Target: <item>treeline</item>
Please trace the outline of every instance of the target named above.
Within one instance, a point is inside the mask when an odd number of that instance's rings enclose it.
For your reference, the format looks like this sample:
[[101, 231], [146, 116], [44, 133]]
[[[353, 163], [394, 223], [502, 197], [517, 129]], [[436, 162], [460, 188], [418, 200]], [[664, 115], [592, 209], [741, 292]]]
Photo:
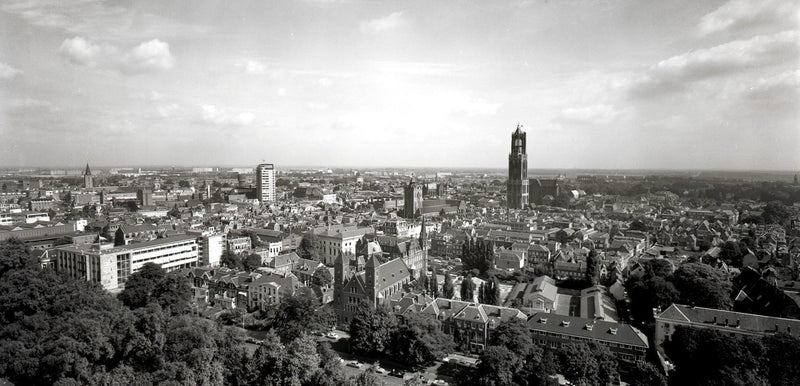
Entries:
[[439, 327], [440, 323], [433, 315], [413, 312], [398, 318], [389, 308], [381, 306], [373, 307], [361, 302], [358, 307], [350, 323], [350, 346], [354, 352], [375, 358], [383, 356], [399, 362], [410, 369], [421, 369], [432, 364], [437, 360], [442, 358], [455, 349], [455, 343], [451, 336], [443, 333]]
[[[499, 325], [492, 335], [490, 344], [481, 356], [477, 369], [463, 371], [457, 378], [460, 385], [491, 386], [505, 386], [520, 385], [524, 386], [559, 385], [554, 374], [560, 374], [574, 385], [603, 385], [618, 379], [620, 372], [619, 363], [614, 355], [607, 347], [592, 343], [572, 343], [556, 348], [542, 346], [534, 342], [524, 320], [514, 318]], [[661, 386], [666, 384], [663, 375], [652, 365], [646, 362], [637, 362], [626, 368], [627, 376], [625, 380], [632, 386]]]
[[152, 264], [130, 276], [126, 290], [116, 298], [97, 285], [63, 276], [50, 269], [41, 269], [18, 240], [0, 242], [0, 377], [18, 385], [243, 385], [379, 385], [380, 381], [373, 372], [365, 372], [355, 378], [347, 378], [340, 360], [327, 344], [317, 344], [307, 333], [315, 327], [315, 315], [303, 315], [311, 306], [302, 299], [288, 302], [268, 318], [272, 326], [283, 326], [271, 331], [253, 354], [247, 352], [241, 331], [191, 314], [189, 287], [184, 278], [167, 273]]
[[667, 355], [674, 363], [676, 368], [670, 377], [670, 385], [689, 385], [710, 386], [714, 385], [753, 386], [786, 386], [797, 385], [800, 378], [800, 368], [796, 365], [800, 355], [800, 339], [784, 333], [760, 337], [737, 335], [732, 336], [712, 329], [696, 329], [678, 326], [668, 342], [663, 343]]
[[641, 276], [632, 276], [625, 282], [625, 287], [631, 302], [631, 315], [645, 326], [654, 320], [653, 308], [665, 309], [674, 303], [720, 309], [730, 309], [732, 302], [730, 295], [732, 290], [732, 284], [721, 273], [710, 266], [702, 263], [684, 263], [673, 272], [672, 264], [666, 260], [652, 260], [645, 264], [645, 273]]

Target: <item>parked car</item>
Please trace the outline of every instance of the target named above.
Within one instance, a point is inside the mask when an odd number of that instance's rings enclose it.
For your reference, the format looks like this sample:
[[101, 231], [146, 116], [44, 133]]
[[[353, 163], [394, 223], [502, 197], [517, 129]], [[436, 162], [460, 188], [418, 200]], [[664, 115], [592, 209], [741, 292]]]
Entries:
[[339, 338], [338, 334], [332, 331], [330, 331], [325, 334], [325, 337], [336, 340]]
[[404, 371], [400, 369], [394, 369], [390, 371], [389, 375], [400, 378], [403, 378], [405, 375], [405, 371]]
[[374, 371], [379, 374], [384, 375], [388, 374], [388, 371], [380, 366], [381, 365], [375, 365], [374, 367]]
[[347, 366], [359, 369], [361, 369], [363, 365], [357, 361], [352, 361], [347, 363]]

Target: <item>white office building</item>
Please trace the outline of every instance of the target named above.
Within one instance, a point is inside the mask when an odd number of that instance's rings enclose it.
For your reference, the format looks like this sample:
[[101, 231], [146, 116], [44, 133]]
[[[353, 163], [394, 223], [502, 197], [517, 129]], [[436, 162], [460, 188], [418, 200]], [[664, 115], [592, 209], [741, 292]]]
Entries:
[[256, 179], [257, 197], [260, 202], [272, 202], [276, 200], [276, 182], [274, 166], [273, 164], [259, 164], [256, 169]]

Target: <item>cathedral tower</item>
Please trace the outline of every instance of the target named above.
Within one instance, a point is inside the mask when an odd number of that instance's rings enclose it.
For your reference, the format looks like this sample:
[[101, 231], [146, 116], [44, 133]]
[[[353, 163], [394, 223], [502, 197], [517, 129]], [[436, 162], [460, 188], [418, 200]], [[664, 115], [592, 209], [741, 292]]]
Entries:
[[512, 133], [511, 150], [509, 157], [507, 196], [507, 207], [510, 209], [523, 209], [529, 200], [527, 169], [526, 138], [526, 133], [522, 131], [522, 127], [518, 124], [516, 130]]
[[418, 210], [421, 212], [423, 199], [423, 193], [422, 186], [416, 182], [413, 176], [412, 176], [408, 184], [404, 188], [404, 217], [408, 219], [416, 218]]

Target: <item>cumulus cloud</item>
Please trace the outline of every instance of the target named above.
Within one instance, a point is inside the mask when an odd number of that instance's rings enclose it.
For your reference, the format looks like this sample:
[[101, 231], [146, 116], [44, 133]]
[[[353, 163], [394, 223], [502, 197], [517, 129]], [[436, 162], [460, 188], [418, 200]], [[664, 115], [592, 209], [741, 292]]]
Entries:
[[170, 51], [168, 43], [155, 39], [144, 42], [126, 52], [122, 52], [116, 47], [111, 45], [93, 42], [79, 36], [64, 40], [59, 48], [58, 53], [72, 62], [90, 67], [114, 69], [127, 73], [137, 73], [168, 70], [174, 66], [175, 60]]
[[93, 43], [77, 35], [76, 37], [65, 39], [59, 48], [58, 53], [75, 63], [91, 67], [95, 67], [101, 62], [109, 61], [117, 52], [116, 48], [106, 45], [101, 45]]
[[698, 27], [701, 34], [713, 34], [727, 32], [735, 34], [742, 33], [761, 33], [765, 31], [778, 31], [786, 29], [797, 29], [800, 18], [800, 1], [794, 0], [731, 0], [718, 8], [702, 17]]
[[0, 80], [10, 80], [23, 73], [24, 72], [11, 66], [3, 62], [0, 62]]
[[379, 33], [396, 28], [403, 24], [405, 21], [401, 12], [395, 12], [384, 17], [363, 21], [359, 24], [359, 30], [363, 33]]
[[201, 119], [206, 122], [218, 125], [247, 126], [253, 123], [255, 119], [255, 115], [250, 112], [243, 112], [236, 114], [232, 114], [213, 105], [201, 105]]
[[634, 95], [645, 96], [662, 94], [681, 90], [695, 82], [732, 73], [747, 71], [754, 68], [787, 63], [796, 59], [800, 53], [800, 47], [797, 43], [800, 39], [800, 31], [785, 31], [780, 33], [769, 35], [761, 35], [745, 40], [739, 40], [730, 42], [707, 49], [698, 50], [671, 57], [658, 63], [647, 70], [645, 74], [633, 82], [631, 89]]
[[123, 70], [127, 72], [138, 72], [159, 71], [171, 69], [174, 66], [175, 60], [170, 51], [169, 44], [158, 39], [153, 39], [139, 45], [123, 55], [121, 61]]

